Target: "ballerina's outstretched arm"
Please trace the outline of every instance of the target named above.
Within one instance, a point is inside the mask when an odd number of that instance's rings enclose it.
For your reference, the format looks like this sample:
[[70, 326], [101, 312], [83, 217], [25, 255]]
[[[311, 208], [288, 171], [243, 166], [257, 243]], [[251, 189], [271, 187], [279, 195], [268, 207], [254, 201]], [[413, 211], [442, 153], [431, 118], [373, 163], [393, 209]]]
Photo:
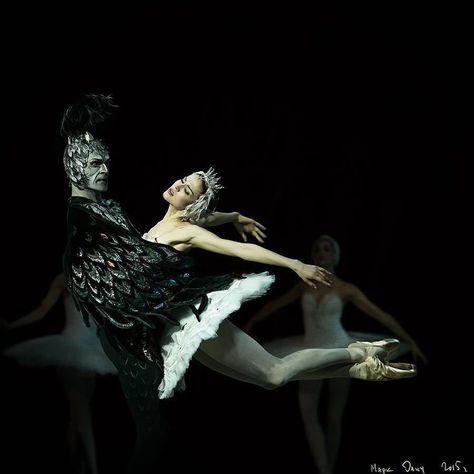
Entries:
[[289, 258], [264, 248], [255, 244], [243, 243], [221, 238], [210, 232], [195, 225], [182, 226], [179, 233], [183, 243], [189, 244], [193, 247], [224, 255], [237, 257], [249, 261], [288, 268], [292, 270], [304, 281], [315, 288], [317, 282], [330, 286], [331, 282], [330, 275], [332, 274], [320, 266], [306, 264], [296, 259]]

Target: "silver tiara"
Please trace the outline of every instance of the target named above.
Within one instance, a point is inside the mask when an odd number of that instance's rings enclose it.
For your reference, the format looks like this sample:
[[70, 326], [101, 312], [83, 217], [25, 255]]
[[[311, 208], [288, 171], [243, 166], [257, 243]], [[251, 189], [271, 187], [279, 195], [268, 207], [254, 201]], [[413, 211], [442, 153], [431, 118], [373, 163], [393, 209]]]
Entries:
[[196, 201], [186, 207], [184, 211], [183, 219], [189, 221], [197, 221], [209, 215], [213, 210], [210, 205], [217, 200], [218, 191], [225, 187], [219, 183], [221, 178], [211, 166], [207, 172], [201, 171], [195, 172], [202, 180], [205, 192], [198, 197]]

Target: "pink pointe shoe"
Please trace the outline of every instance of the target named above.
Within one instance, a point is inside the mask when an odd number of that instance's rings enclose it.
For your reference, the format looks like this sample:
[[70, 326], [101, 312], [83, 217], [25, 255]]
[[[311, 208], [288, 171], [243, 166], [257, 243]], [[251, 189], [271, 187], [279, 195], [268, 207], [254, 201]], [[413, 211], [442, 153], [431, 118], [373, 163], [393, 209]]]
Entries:
[[361, 358], [360, 360], [362, 361], [371, 356], [380, 358], [385, 361], [386, 359], [388, 360], [393, 359], [399, 349], [400, 341], [394, 338], [389, 338], [381, 340], [370, 342], [363, 342], [359, 341], [349, 344], [347, 348], [349, 350], [353, 349], [360, 353]]
[[362, 362], [354, 364], [349, 370], [349, 375], [353, 378], [372, 381], [382, 381], [395, 380], [415, 377], [417, 373], [416, 366], [408, 363], [384, 363], [376, 356], [369, 356]]

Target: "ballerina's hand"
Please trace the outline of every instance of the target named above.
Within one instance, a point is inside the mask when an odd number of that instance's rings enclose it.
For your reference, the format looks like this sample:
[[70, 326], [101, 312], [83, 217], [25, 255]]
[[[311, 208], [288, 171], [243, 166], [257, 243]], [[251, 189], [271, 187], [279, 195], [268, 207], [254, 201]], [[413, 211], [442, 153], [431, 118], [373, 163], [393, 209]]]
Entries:
[[245, 243], [248, 239], [246, 234], [253, 236], [259, 243], [264, 243], [264, 239], [268, 236], [263, 232], [267, 228], [261, 224], [253, 219], [247, 217], [239, 214], [238, 221], [233, 223], [237, 231]]
[[327, 270], [323, 268], [318, 266], [305, 264], [301, 263], [301, 265], [295, 270], [299, 277], [309, 285], [313, 287], [313, 288], [317, 288], [316, 283], [321, 283], [327, 286], [331, 286], [332, 282], [332, 274]]

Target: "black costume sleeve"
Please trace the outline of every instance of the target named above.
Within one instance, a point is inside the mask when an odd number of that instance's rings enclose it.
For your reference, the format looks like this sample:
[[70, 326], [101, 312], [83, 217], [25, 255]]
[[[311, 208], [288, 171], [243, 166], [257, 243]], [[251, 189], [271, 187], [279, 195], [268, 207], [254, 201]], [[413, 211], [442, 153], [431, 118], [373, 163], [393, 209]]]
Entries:
[[150, 360], [158, 358], [158, 354], [147, 354], [148, 350], [155, 348], [154, 352], [159, 352], [159, 336], [164, 324], [179, 324], [173, 320], [172, 309], [183, 306], [190, 306], [198, 318], [207, 303], [206, 293], [228, 287], [236, 275], [206, 276], [200, 275], [194, 260], [169, 246], [144, 240], [132, 225], [117, 203], [110, 201], [98, 203], [82, 198], [71, 198], [68, 211], [68, 243], [64, 258], [64, 268], [67, 285], [87, 323], [89, 317], [93, 317], [99, 326], [106, 326], [112, 344], [131, 351]]

